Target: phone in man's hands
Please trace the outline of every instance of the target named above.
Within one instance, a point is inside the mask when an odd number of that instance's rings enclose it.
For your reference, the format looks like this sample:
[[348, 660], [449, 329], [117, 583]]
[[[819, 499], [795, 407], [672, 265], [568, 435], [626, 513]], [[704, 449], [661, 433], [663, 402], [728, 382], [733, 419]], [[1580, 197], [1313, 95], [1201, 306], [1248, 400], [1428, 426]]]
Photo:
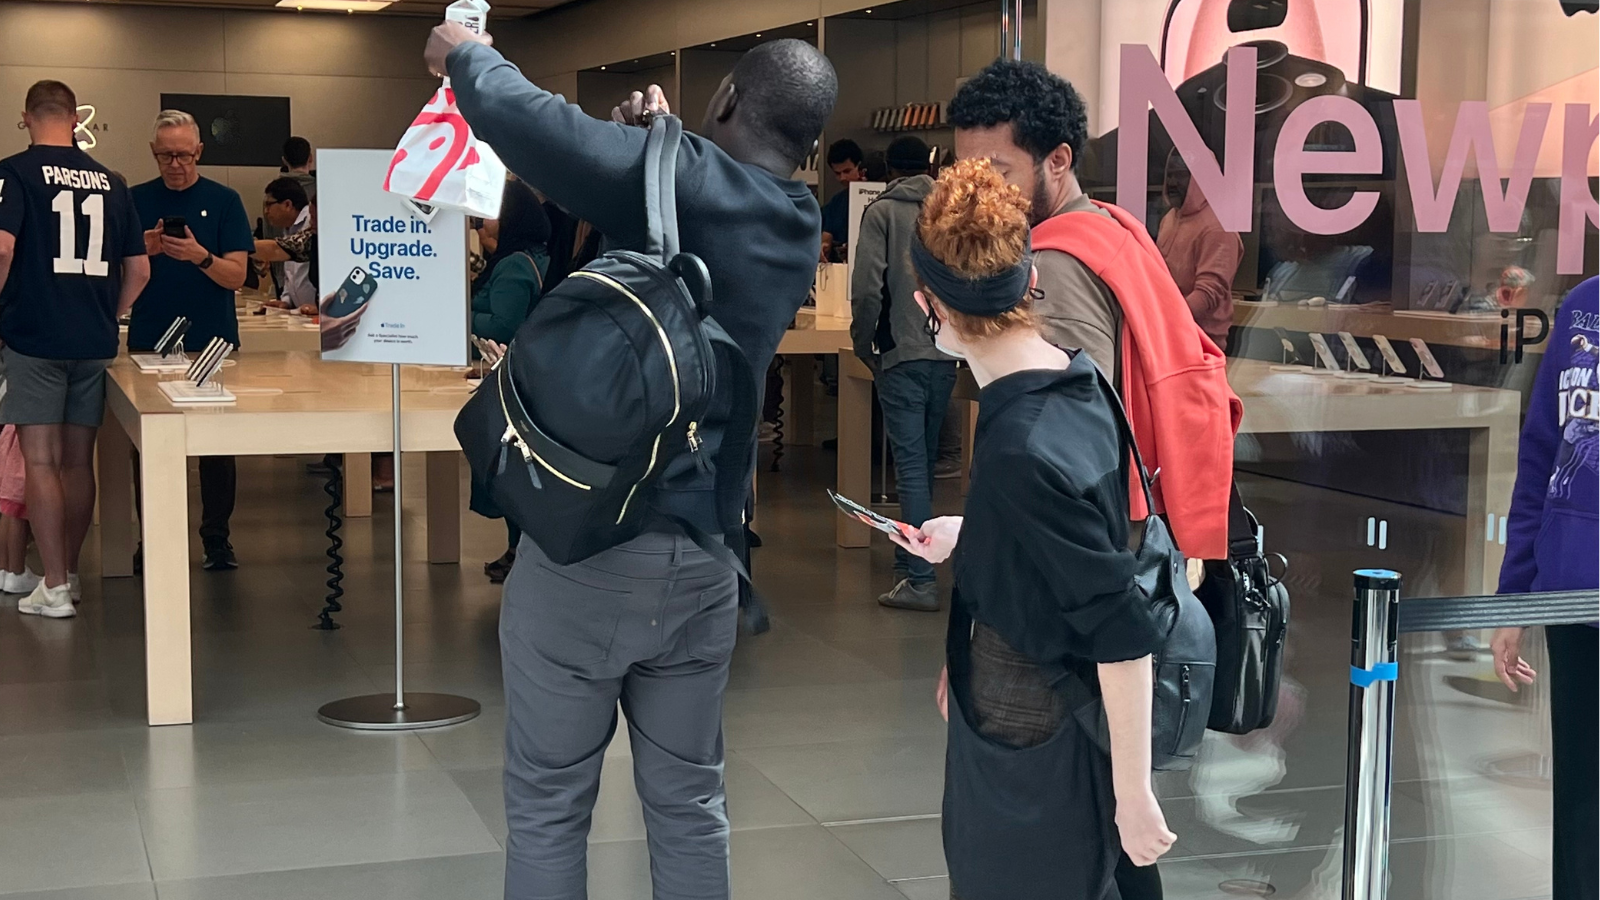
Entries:
[[187, 231], [186, 218], [182, 216], [167, 216], [162, 218], [162, 231], [165, 236], [177, 239], [187, 238]]

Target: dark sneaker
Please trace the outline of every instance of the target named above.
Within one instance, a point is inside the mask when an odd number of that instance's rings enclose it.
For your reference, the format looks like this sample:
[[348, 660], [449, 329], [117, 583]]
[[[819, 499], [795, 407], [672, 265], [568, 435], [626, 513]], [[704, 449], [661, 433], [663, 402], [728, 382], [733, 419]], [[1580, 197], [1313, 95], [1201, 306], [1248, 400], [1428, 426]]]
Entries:
[[885, 607], [917, 611], [935, 612], [940, 609], [939, 593], [937, 583], [932, 581], [919, 584], [912, 583], [908, 578], [903, 578], [888, 592], [878, 598], [879, 604]]
[[515, 551], [508, 549], [500, 558], [484, 564], [484, 571], [492, 584], [503, 584], [510, 572], [515, 561]]
[[962, 474], [962, 461], [958, 458], [953, 459], [940, 459], [935, 462], [933, 477], [937, 480], [943, 480], [957, 478]]
[[224, 544], [206, 549], [202, 565], [203, 569], [209, 571], [222, 571], [238, 569], [238, 563], [231, 544]]

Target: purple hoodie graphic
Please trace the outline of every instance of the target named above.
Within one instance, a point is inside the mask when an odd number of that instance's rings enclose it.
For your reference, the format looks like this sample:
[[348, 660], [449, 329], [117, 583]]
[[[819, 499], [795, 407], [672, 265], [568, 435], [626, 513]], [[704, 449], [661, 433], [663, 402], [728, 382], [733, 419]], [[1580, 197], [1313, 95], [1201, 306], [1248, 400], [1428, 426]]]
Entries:
[[1597, 305], [1599, 279], [1590, 278], [1572, 290], [1554, 317], [1551, 338], [1534, 386], [1519, 448], [1517, 479], [1509, 518], [1506, 556], [1501, 571], [1499, 593], [1592, 589], [1600, 582], [1600, 370], [1600, 310]]

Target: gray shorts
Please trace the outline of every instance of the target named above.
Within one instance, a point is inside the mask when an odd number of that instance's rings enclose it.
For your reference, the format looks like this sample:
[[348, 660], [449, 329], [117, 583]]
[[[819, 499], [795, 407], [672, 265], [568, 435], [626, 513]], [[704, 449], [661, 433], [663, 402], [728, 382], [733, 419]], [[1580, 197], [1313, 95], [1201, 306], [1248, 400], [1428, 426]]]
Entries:
[[33, 357], [22, 354], [7, 346], [0, 352], [5, 368], [6, 391], [0, 402], [0, 422], [15, 425], [67, 424], [96, 428], [103, 422], [106, 369], [113, 360], [58, 360]]

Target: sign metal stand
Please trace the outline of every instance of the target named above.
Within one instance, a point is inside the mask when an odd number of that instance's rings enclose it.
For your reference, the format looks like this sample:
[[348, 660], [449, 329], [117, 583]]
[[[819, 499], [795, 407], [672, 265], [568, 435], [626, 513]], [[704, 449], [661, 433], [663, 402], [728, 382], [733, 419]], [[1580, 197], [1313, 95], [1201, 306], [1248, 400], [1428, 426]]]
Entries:
[[406, 694], [404, 676], [403, 522], [403, 471], [401, 449], [401, 364], [391, 365], [392, 379], [394, 501], [395, 686], [393, 696], [387, 693], [358, 696], [328, 703], [319, 709], [318, 718], [327, 724], [350, 729], [376, 731], [401, 731], [441, 727], [469, 721], [479, 715], [481, 708], [477, 701], [454, 695], [417, 692]]

